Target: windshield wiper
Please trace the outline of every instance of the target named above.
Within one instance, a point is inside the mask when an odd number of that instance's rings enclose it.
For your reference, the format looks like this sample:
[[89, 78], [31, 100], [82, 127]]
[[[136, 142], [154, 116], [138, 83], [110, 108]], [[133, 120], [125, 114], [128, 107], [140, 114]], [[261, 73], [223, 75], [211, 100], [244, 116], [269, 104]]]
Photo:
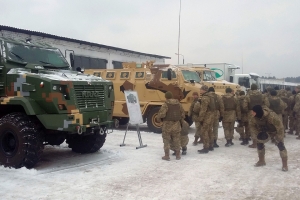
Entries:
[[45, 64], [54, 65], [48, 62], [42, 61], [38, 61]]
[[9, 51], [9, 52], [21, 60], [25, 61], [24, 60], [22, 57], [15, 53], [11, 51]]

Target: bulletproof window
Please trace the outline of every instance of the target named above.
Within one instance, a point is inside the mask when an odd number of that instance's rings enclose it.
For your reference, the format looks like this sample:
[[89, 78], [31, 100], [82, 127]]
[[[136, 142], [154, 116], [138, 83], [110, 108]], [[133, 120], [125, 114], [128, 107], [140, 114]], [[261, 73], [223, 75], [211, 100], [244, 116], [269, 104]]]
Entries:
[[143, 79], [144, 77], [144, 72], [136, 72], [135, 77], [137, 79]]
[[[168, 78], [167, 73], [167, 71], [163, 71], [162, 74], [162, 78], [166, 78], [167, 79]], [[173, 70], [172, 72], [172, 79], [175, 78], [176, 78], [176, 74]]]
[[121, 72], [120, 75], [120, 79], [129, 79], [130, 75], [130, 72]]
[[241, 86], [243, 86], [247, 88], [250, 88], [250, 82], [248, 77], [240, 77], [238, 80], [238, 84]]
[[106, 59], [96, 58], [89, 57], [77, 55], [74, 55], [74, 69], [76, 69], [78, 67], [85, 69], [106, 69], [107, 67], [107, 61]]
[[123, 69], [122, 62], [116, 61], [112, 61], [112, 62], [114, 69]]

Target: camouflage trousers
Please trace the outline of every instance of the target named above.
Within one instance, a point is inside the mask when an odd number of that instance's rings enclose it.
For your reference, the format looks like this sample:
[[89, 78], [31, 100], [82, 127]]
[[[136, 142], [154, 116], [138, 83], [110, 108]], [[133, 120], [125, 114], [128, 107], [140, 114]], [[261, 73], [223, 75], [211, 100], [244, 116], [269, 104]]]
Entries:
[[172, 144], [174, 148], [174, 150], [180, 150], [180, 136], [181, 126], [180, 121], [172, 122], [174, 121], [165, 121], [163, 122], [162, 131], [162, 135], [164, 146], [164, 150], [166, 151], [170, 150], [170, 145]]
[[295, 130], [295, 125], [296, 127], [295, 121], [296, 121], [294, 117], [293, 116], [293, 112], [290, 112], [289, 115], [289, 129], [293, 131]]
[[[280, 156], [282, 158], [286, 158], [288, 157], [286, 147], [285, 149], [284, 140], [284, 133], [270, 132], [268, 132], [268, 133], [270, 137], [275, 139], [277, 147], [278, 147]], [[265, 155], [265, 147], [263, 142], [262, 144], [259, 140], [257, 143], [257, 150], [259, 155]]]
[[288, 113], [286, 110], [282, 116], [284, 129], [285, 131], [288, 127]]
[[194, 137], [202, 138], [201, 137], [201, 126], [200, 122], [195, 122], [196, 132], [195, 131], [195, 136]]
[[297, 115], [294, 121], [296, 133], [300, 133], [300, 115]]
[[207, 112], [207, 113], [204, 120], [201, 128], [203, 144], [203, 148], [208, 148], [214, 144], [214, 140], [213, 127], [213, 123], [215, 118], [214, 113], [215, 112]]
[[219, 123], [219, 114], [217, 114], [215, 119], [213, 123], [213, 128], [214, 140], [217, 140], [218, 139], [218, 135]]
[[243, 122], [239, 123], [236, 129], [236, 130], [240, 135], [242, 139], [249, 139], [250, 137], [250, 129], [249, 122]]
[[222, 122], [223, 127], [226, 140], [228, 140], [233, 139], [234, 131], [234, 126], [235, 122]]
[[[182, 149], [186, 149], [187, 147], [188, 141], [189, 143], [189, 139], [188, 135], [181, 135], [180, 138], [180, 145]], [[174, 148], [173, 140], [170, 146], [170, 149], [174, 151], [175, 151], [175, 146]]]

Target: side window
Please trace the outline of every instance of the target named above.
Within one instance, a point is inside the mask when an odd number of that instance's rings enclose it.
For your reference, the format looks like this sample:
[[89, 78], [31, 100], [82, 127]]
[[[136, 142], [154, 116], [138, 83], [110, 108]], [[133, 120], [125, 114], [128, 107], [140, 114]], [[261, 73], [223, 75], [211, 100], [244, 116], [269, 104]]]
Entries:
[[130, 72], [121, 72], [120, 75], [120, 79], [129, 79], [130, 77]]
[[135, 77], [137, 79], [144, 79], [145, 73], [143, 72], [136, 72]]
[[[163, 71], [162, 73], [162, 77], [161, 78], [165, 79], [169, 78], [167, 76], [167, 71]], [[173, 70], [172, 73], [172, 79], [176, 78], [176, 74]]]
[[122, 62], [116, 61], [112, 61], [112, 62], [114, 69], [123, 69]]
[[106, 69], [107, 67], [107, 61], [106, 59], [94, 58], [84, 56], [74, 55], [74, 68], [76, 69], [78, 67], [86, 69]]

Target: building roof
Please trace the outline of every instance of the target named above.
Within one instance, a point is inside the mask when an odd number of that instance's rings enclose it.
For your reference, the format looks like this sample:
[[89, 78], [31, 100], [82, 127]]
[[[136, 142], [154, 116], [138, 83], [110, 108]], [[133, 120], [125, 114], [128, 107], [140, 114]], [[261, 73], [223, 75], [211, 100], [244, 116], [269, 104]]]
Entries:
[[94, 46], [102, 48], [110, 49], [118, 51], [120, 51], [137, 54], [140, 55], [154, 57], [160, 58], [171, 59], [170, 57], [153, 54], [144, 53], [116, 47], [104, 45], [96, 43], [89, 42], [81, 40], [74, 39], [60, 36], [49, 34], [41, 32], [34, 31], [12, 27], [1, 25], [0, 26], [0, 31], [4, 30], [7, 31], [16, 32], [25, 34], [32, 35], [49, 38], [61, 40], [71, 42], [77, 43]]

